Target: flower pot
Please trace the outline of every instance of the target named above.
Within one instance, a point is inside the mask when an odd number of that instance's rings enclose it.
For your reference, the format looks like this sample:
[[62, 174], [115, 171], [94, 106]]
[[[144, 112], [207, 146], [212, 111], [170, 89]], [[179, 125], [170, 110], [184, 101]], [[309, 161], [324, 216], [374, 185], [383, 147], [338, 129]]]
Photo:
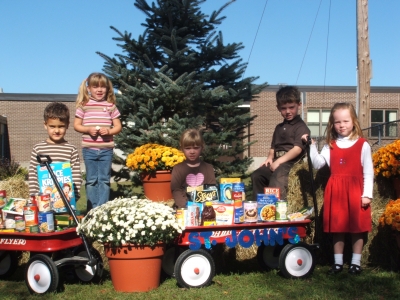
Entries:
[[397, 199], [400, 199], [400, 178], [395, 177], [397, 178], [392, 178], [392, 181], [393, 185], [396, 195]]
[[160, 283], [161, 266], [165, 248], [165, 244], [161, 243], [153, 247], [147, 246], [124, 245], [119, 247], [110, 247], [108, 244], [104, 245], [105, 254], [108, 259], [112, 283], [116, 291], [125, 292], [145, 292], [157, 288]]
[[145, 196], [150, 200], [155, 201], [165, 201], [169, 200], [173, 198], [171, 190], [171, 171], [163, 170], [161, 171], [157, 171], [154, 173], [146, 173], [141, 176]]

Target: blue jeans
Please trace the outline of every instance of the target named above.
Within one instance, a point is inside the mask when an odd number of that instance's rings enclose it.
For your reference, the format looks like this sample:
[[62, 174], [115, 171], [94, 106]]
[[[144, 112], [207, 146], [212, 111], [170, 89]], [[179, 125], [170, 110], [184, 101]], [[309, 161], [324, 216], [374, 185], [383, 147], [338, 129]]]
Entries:
[[87, 210], [89, 210], [105, 203], [109, 200], [110, 188], [111, 166], [112, 163], [113, 149], [102, 149], [96, 150], [87, 148], [83, 148], [82, 150], [86, 171], [86, 180]]

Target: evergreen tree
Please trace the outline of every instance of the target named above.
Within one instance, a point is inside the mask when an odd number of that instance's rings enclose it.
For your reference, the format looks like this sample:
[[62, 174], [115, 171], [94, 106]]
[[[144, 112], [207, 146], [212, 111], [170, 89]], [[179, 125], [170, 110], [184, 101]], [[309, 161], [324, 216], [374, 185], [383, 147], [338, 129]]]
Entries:
[[258, 85], [253, 83], [258, 77], [242, 78], [246, 67], [237, 53], [244, 47], [241, 43], [224, 44], [222, 32], [217, 32], [217, 27], [226, 17], [220, 17], [221, 11], [235, 1], [230, 1], [209, 16], [201, 12], [200, 5], [206, 0], [158, 0], [150, 5], [144, 0], [136, 0], [134, 5], [147, 15], [144, 33], [135, 40], [130, 33], [120, 31], [111, 27], [119, 36], [114, 38], [123, 52], [112, 57], [98, 52], [105, 60], [104, 71], [111, 79], [119, 92], [117, 96], [117, 105], [120, 111], [123, 130], [115, 139], [116, 147], [126, 154], [131, 153], [138, 146], [151, 142], [179, 148], [179, 137], [186, 128], [201, 128], [207, 146], [203, 153], [203, 159], [214, 166], [217, 177], [239, 176], [244, 178], [252, 159], [243, 155], [249, 146], [246, 130], [255, 116], [251, 116], [248, 109], [239, 106], [245, 102], [253, 101], [255, 97], [267, 84]]

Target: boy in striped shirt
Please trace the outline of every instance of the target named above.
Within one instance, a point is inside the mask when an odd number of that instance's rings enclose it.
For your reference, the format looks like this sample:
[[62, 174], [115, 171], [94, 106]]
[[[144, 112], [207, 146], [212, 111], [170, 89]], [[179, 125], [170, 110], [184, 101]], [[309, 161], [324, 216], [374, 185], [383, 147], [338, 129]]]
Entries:
[[47, 155], [51, 157], [52, 162], [62, 162], [69, 161], [71, 165], [72, 178], [74, 185], [74, 192], [77, 201], [79, 198], [79, 193], [82, 182], [82, 177], [78, 152], [76, 147], [65, 140], [65, 135], [69, 125], [70, 115], [68, 107], [64, 104], [59, 102], [52, 102], [45, 107], [44, 114], [44, 126], [48, 134], [48, 138], [34, 146], [31, 155], [29, 169], [29, 192], [32, 194], [39, 193], [40, 189], [38, 181], [37, 167], [39, 164], [37, 160], [37, 155]]

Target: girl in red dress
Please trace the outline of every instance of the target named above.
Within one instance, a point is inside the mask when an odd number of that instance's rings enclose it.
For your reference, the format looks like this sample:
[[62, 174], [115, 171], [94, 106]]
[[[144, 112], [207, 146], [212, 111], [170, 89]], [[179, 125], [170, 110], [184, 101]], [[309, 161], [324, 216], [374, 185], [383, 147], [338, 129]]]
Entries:
[[[324, 192], [323, 225], [324, 232], [331, 233], [333, 237], [334, 251], [334, 264], [327, 274], [337, 274], [343, 270], [343, 252], [346, 232], [351, 235], [353, 253], [348, 273], [356, 275], [361, 273], [361, 257], [364, 241], [363, 237], [365, 232], [370, 232], [372, 223], [370, 206], [373, 188], [373, 166], [370, 146], [363, 136], [353, 105], [348, 103], [336, 103], [331, 111], [327, 127], [326, 144], [319, 155], [314, 140], [310, 148], [310, 156], [314, 169], [321, 169], [326, 163], [330, 168], [331, 174]], [[307, 135], [302, 137], [306, 139]]]

